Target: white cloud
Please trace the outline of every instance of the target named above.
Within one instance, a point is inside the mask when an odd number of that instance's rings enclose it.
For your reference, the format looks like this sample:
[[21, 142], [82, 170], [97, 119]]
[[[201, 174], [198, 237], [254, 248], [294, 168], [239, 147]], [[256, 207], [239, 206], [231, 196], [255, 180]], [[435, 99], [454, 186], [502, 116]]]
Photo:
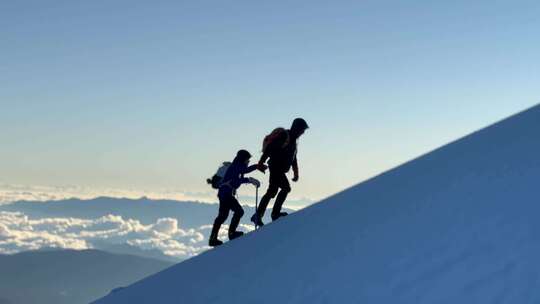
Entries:
[[[75, 249], [100, 248], [107, 249], [109, 245], [129, 245], [144, 249], [158, 250], [166, 255], [180, 259], [192, 257], [208, 249], [207, 244], [207, 238], [210, 233], [213, 217], [208, 219], [209, 225], [205, 225], [188, 229], [182, 226], [176, 218], [170, 218], [165, 214], [153, 223], [141, 223], [138, 219], [124, 218], [118, 215], [111, 214], [99, 218], [91, 219], [55, 217], [39, 218], [30, 218], [21, 212], [0, 212], [0, 253], [13, 253], [29, 250], [35, 250], [46, 247], [65, 248]], [[204, 196], [208, 198], [207, 203], [215, 199], [215, 192], [201, 193], [186, 193], [178, 191], [167, 191], [157, 192], [103, 189], [93, 189], [75, 186], [57, 187], [8, 185], [0, 183], [0, 204], [22, 200], [33, 201], [47, 201], [71, 198], [89, 199], [101, 196], [132, 198], [139, 198], [143, 196], [156, 199], [166, 199], [205, 202]], [[228, 225], [223, 225], [219, 235], [220, 239], [227, 241]], [[255, 228], [251, 225], [240, 224], [240, 230], [250, 231]], [[250, 201], [245, 196], [241, 202]]]
[[[19, 212], [0, 212], [0, 253], [14, 253], [27, 250], [34, 250], [46, 247], [81, 249], [93, 248], [94, 243], [127, 244], [144, 249], [157, 249], [167, 255], [182, 259], [188, 258], [198, 254], [207, 249], [205, 234], [208, 234], [208, 227], [204, 226], [197, 229], [184, 229], [180, 228], [176, 219], [170, 218], [160, 218], [153, 224], [145, 225], [135, 219], [125, 219], [119, 216], [109, 215], [95, 219], [63, 218], [50, 218], [32, 219]], [[226, 225], [221, 233], [226, 233]]]

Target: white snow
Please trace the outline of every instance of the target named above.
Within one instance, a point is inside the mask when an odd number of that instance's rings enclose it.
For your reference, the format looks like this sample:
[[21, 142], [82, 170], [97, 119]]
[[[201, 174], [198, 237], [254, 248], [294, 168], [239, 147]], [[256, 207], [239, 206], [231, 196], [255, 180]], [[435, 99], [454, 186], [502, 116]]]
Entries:
[[528, 110], [434, 151], [353, 187], [223, 246], [176, 265], [95, 302], [99, 304], [174, 303], [398, 303], [422, 304], [445, 303], [540, 303], [540, 105]]

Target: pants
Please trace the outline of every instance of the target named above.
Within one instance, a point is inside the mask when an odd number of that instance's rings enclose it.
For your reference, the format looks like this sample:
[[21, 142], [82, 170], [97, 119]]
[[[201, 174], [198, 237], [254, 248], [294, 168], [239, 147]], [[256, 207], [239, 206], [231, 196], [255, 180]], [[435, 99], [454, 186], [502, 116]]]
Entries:
[[241, 218], [244, 214], [244, 211], [237, 199], [233, 195], [232, 193], [218, 193], [219, 203], [219, 212], [214, 222], [211, 234], [209, 239], [217, 239], [218, 234], [221, 226], [226, 220], [229, 214], [230, 209], [234, 212], [229, 229], [229, 235], [234, 232], [235, 232], [239, 224]]
[[268, 191], [265, 194], [261, 199], [260, 203], [257, 210], [257, 214], [262, 220], [262, 218], [271, 199], [277, 196], [276, 200], [275, 200], [272, 212], [272, 217], [273, 219], [278, 217], [281, 211], [282, 206], [288, 195], [291, 189], [286, 173], [282, 170], [269, 168], [270, 174]]

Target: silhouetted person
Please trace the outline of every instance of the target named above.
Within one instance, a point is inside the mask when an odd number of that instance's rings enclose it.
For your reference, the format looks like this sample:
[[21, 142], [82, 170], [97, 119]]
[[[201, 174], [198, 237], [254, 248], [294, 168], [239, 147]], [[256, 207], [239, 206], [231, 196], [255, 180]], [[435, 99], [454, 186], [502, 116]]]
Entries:
[[251, 221], [257, 226], [264, 225], [262, 219], [270, 200], [277, 196], [274, 205], [271, 216], [273, 221], [288, 214], [281, 211], [282, 206], [291, 188], [286, 174], [292, 167], [294, 174], [292, 181], [296, 182], [299, 178], [298, 162], [296, 157], [297, 149], [297, 140], [309, 127], [305, 120], [301, 118], [296, 118], [293, 122], [291, 128], [287, 130], [280, 128], [276, 129], [269, 135], [265, 139], [263, 146], [263, 154], [260, 159], [258, 165], [260, 170], [264, 170], [266, 160], [269, 159], [268, 166], [270, 173], [268, 190], [262, 198], [255, 214], [251, 217]]
[[239, 150], [231, 165], [229, 166], [219, 187], [218, 195], [219, 201], [219, 212], [214, 222], [209, 241], [209, 246], [215, 247], [224, 243], [218, 239], [219, 229], [227, 218], [230, 210], [234, 212], [228, 232], [229, 240], [232, 240], [243, 235], [243, 232], [236, 230], [244, 211], [237, 199], [235, 197], [236, 191], [243, 183], [251, 183], [258, 187], [260, 183], [259, 181], [251, 177], [247, 178], [243, 176], [259, 168], [264, 172], [265, 166], [260, 167], [257, 165], [248, 166], [251, 155], [247, 150]]

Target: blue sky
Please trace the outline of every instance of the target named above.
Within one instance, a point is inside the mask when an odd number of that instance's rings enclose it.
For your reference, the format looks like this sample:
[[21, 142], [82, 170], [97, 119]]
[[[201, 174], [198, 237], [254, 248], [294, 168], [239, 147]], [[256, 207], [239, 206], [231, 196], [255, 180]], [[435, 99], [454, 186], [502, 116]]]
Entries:
[[74, 185], [92, 187], [151, 189], [172, 188], [195, 192], [209, 191], [204, 179], [213, 173], [219, 162], [233, 157], [237, 149], [248, 148], [258, 159], [262, 137], [276, 126], [288, 126], [293, 118], [303, 116], [312, 126], [299, 145], [301, 178], [292, 195], [297, 197], [322, 198], [538, 102], [540, 73], [538, 29], [540, 25], [540, 4], [536, 1], [303, 1], [188, 1], [16, 1], [0, 3], [0, 143], [0, 182], [30, 185]]

